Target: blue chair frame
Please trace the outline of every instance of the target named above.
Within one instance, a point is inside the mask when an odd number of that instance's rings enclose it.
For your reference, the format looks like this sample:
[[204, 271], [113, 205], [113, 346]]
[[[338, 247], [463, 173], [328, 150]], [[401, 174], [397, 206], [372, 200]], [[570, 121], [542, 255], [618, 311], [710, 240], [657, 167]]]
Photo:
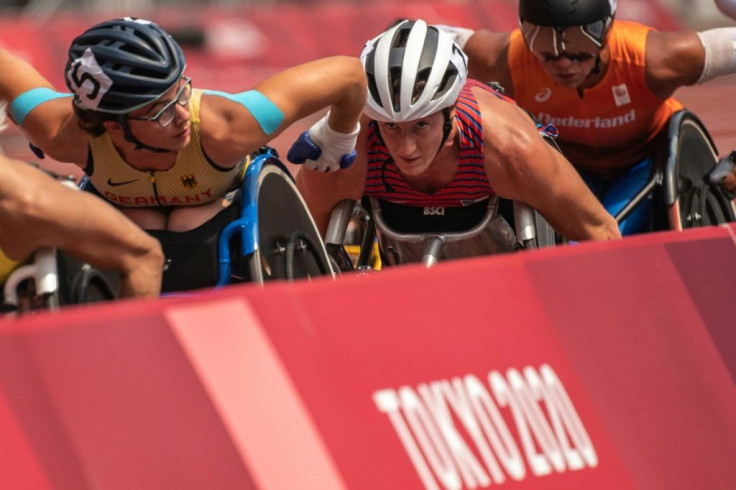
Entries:
[[[240, 237], [240, 245], [238, 251], [241, 257], [253, 257], [249, 264], [251, 281], [260, 283], [267, 279], [261, 272], [262, 261], [267, 260], [268, 251], [263, 249], [263, 239], [270, 240], [274, 239], [274, 234], [279, 236], [278, 250], [282, 248], [286, 264], [284, 274], [286, 279], [316, 275], [327, 275], [334, 276], [335, 272], [330, 263], [324, 244], [304, 202], [295, 186], [293, 177], [274, 149], [267, 147], [261, 149], [251, 161], [247, 167], [241, 189], [240, 216], [223, 228], [218, 239], [218, 277], [216, 287], [221, 287], [230, 283], [234, 270], [231, 248], [232, 239]], [[260, 192], [284, 192], [276, 200], [295, 207], [288, 210], [289, 216], [280, 215], [279, 222], [268, 227], [277, 231], [264, 238], [259, 222], [259, 205], [270, 202], [272, 206], [274, 201], [263, 198]], [[280, 178], [280, 184], [266, 190], [261, 189], [261, 178], [266, 166], [274, 166]], [[310, 265], [306, 259], [300, 263], [295, 257], [295, 251], [304, 251], [310, 253], [315, 262]]]

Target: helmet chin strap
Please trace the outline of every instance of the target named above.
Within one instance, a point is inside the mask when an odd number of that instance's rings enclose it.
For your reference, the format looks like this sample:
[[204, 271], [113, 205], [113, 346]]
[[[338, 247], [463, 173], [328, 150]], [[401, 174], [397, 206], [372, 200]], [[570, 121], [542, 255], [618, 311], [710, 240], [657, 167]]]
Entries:
[[453, 118], [450, 117], [450, 113], [451, 109], [450, 107], [445, 107], [442, 111], [444, 119], [443, 130], [443, 135], [437, 154], [439, 154], [448, 138], [453, 126]]
[[132, 133], [128, 125], [126, 115], [122, 114], [118, 116], [118, 121], [123, 131], [123, 135], [125, 140], [135, 145], [135, 151], [145, 150], [150, 152], [157, 153], [167, 153], [171, 151], [167, 149], [149, 146], [139, 141]]
[[582, 83], [583, 83], [593, 76], [600, 74], [601, 57], [600, 52], [596, 57], [595, 61], [595, 65], [589, 74], [581, 84], [577, 89], [578, 94], [581, 99], [584, 97], [584, 88], [582, 87]]

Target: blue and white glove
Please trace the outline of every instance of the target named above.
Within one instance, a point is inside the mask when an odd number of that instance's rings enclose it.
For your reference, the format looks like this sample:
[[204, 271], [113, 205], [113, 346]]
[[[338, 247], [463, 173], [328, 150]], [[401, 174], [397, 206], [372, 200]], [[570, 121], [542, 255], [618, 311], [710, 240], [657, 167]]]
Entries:
[[732, 151], [729, 155], [720, 159], [715, 166], [709, 173], [707, 177], [710, 184], [716, 185], [720, 184], [727, 198], [732, 200], [736, 198], [736, 193], [732, 190], [725, 189], [724, 180], [732, 173], [736, 174], [736, 151]]
[[301, 134], [291, 147], [286, 157], [293, 164], [304, 164], [307, 168], [325, 172], [336, 171], [350, 167], [356, 158], [356, 152], [355, 147], [360, 129], [359, 123], [355, 130], [348, 134], [335, 131], [329, 127], [327, 121], [329, 113], [308, 130]]

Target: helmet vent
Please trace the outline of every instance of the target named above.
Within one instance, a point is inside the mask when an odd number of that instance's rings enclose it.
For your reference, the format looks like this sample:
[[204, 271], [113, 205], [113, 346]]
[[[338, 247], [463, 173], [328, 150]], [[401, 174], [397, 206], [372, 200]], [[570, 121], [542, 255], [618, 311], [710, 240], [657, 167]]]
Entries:
[[448, 67], [437, 91], [434, 96], [434, 100], [443, 97], [455, 84], [458, 77], [458, 72], [450, 67]]

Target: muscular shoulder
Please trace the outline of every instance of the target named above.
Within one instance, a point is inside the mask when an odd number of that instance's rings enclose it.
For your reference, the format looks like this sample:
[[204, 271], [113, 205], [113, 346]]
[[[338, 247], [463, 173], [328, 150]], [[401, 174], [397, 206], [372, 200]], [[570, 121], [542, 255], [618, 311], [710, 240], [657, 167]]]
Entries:
[[510, 38], [510, 33], [497, 33], [485, 30], [479, 30], [474, 33], [467, 42], [464, 49], [469, 59], [469, 76], [480, 81], [497, 81], [505, 87], [511, 87], [508, 63], [508, 53]]
[[539, 204], [540, 186], [554, 181], [559, 173], [564, 170], [562, 156], [554, 151], [540, 135], [531, 117], [521, 108], [511, 103], [500, 100], [494, 101], [490, 99], [484, 101], [482, 106], [484, 145], [484, 165], [489, 181], [499, 196], [509, 199], [521, 200], [534, 206], [535, 201]]
[[491, 94], [474, 89], [482, 115], [483, 127], [484, 153], [487, 164], [496, 162], [501, 163], [512, 161], [526, 161], [533, 155], [541, 141], [531, 117], [522, 109], [512, 102], [498, 98]]
[[249, 145], [244, 135], [257, 129], [255, 121], [249, 126], [248, 121], [249, 114], [242, 106], [221, 96], [209, 94], [203, 94], [200, 104], [200, 125], [199, 129], [202, 146], [209, 158], [219, 165], [226, 166], [230, 163], [235, 163], [243, 157], [256, 149], [253, 145]]
[[669, 97], [680, 86], [694, 84], [701, 75], [705, 59], [705, 52], [699, 37], [695, 31], [689, 31], [666, 32], [650, 31], [647, 36], [646, 45], [645, 70], [648, 85], [653, 92], [661, 98]]

